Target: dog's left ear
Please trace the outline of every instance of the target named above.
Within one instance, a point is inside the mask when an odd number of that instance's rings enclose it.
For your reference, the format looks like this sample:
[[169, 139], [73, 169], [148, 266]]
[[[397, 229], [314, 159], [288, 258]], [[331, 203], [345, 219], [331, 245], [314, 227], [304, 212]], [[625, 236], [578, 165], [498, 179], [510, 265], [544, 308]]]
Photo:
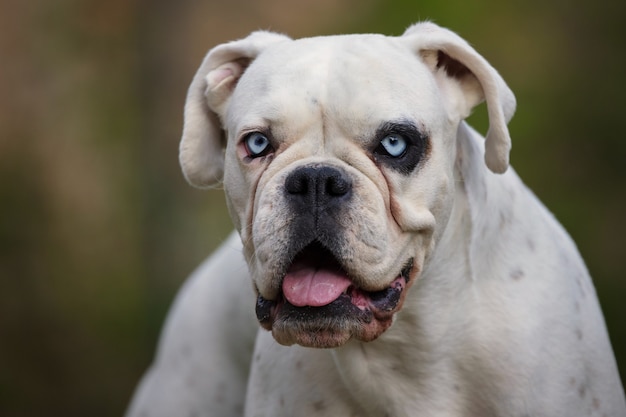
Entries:
[[502, 78], [494, 68], [464, 40], [453, 32], [429, 22], [415, 24], [408, 28], [401, 38], [409, 43], [409, 47], [417, 53], [435, 74], [442, 88], [446, 88], [446, 95], [450, 98], [449, 103], [461, 118], [468, 117], [472, 108], [484, 100], [487, 104], [489, 120], [489, 127], [485, 144], [485, 161], [490, 170], [496, 173], [503, 173], [508, 169], [511, 141], [507, 126], [514, 113], [516, 105], [515, 97]]
[[238, 81], [251, 62], [267, 47], [278, 42], [289, 40], [286, 36], [270, 32], [258, 31], [243, 39], [223, 44], [214, 48], [206, 55], [189, 88], [184, 113], [184, 126], [179, 152], [179, 159], [184, 176], [191, 185], [201, 188], [207, 188], [220, 182], [223, 176], [225, 139], [221, 121], [231, 95]]

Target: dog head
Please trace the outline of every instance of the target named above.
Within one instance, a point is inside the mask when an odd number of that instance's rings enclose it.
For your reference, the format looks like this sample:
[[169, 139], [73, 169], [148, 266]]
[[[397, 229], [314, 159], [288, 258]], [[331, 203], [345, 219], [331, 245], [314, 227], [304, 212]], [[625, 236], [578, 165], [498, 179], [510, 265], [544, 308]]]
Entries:
[[497, 72], [460, 37], [429, 22], [411, 26], [403, 36], [353, 35], [292, 40], [276, 33], [257, 32], [244, 39], [220, 45], [209, 52], [193, 80], [187, 97], [180, 161], [187, 180], [196, 187], [210, 187], [223, 180], [229, 211], [243, 242], [244, 252], [258, 296], [256, 307], [258, 320], [281, 343], [320, 347], [337, 347], [354, 338], [368, 342], [380, 336], [392, 323], [447, 222], [453, 205], [457, 128], [473, 107], [485, 99], [491, 124], [486, 140], [485, 164], [495, 173], [507, 170], [510, 141], [506, 124], [514, 112], [515, 98]]

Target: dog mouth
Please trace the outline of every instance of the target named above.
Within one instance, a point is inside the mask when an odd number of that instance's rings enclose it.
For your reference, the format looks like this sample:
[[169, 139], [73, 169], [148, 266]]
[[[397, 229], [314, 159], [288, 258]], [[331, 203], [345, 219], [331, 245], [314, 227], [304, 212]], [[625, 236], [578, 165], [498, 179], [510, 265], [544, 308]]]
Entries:
[[375, 339], [391, 325], [395, 313], [401, 308], [413, 268], [413, 258], [407, 260], [391, 283], [381, 290], [369, 291], [357, 285], [346, 272], [332, 252], [315, 240], [298, 253], [284, 275], [278, 297], [274, 300], [268, 300], [259, 295], [257, 299], [256, 313], [261, 326], [270, 331], [279, 343], [289, 345], [296, 343], [304, 346], [328, 348], [341, 346], [353, 337], [362, 341], [370, 341]]

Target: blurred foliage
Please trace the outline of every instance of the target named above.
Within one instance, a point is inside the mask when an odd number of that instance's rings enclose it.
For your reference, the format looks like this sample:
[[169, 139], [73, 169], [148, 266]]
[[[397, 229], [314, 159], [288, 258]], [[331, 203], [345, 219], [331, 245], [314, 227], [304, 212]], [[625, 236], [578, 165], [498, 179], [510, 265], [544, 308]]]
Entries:
[[[621, 120], [625, 112], [624, 53], [626, 2], [603, 0], [592, 2], [541, 1], [509, 2], [490, 0], [436, 2], [407, 0], [281, 0], [224, 2], [113, 0], [106, 2], [67, 0], [0, 1], [0, 348], [0, 416], [105, 416], [122, 414], [135, 385], [152, 358], [160, 327], [175, 292], [188, 274], [231, 229], [220, 190], [201, 192], [187, 186], [178, 170], [177, 151], [186, 89], [207, 48], [263, 27], [297, 36], [368, 31], [399, 35], [413, 21], [429, 19], [455, 30], [470, 41], [501, 73], [518, 96], [518, 111], [510, 126], [514, 143], [512, 159], [517, 171], [567, 228], [577, 242], [595, 280], [622, 373], [626, 365], [626, 304], [621, 300], [626, 293], [623, 237], [626, 233], [625, 166], [626, 147]], [[484, 133], [486, 122], [483, 109], [470, 119]]]

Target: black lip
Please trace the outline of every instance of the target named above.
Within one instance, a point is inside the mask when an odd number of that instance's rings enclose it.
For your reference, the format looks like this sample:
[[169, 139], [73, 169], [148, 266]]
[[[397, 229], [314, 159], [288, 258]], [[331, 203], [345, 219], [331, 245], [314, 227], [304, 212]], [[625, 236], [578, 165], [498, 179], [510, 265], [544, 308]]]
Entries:
[[[369, 323], [373, 320], [374, 314], [370, 309], [361, 310], [351, 302], [351, 297], [346, 294], [342, 294], [339, 298], [326, 306], [316, 307], [307, 306], [301, 307], [294, 306], [286, 300], [281, 303], [279, 320], [285, 323], [298, 323], [298, 325], [313, 325], [320, 330], [333, 327], [339, 323], [339, 320], [344, 320], [348, 318], [361, 323]], [[256, 307], [255, 311], [259, 322], [264, 329], [271, 330], [274, 319], [274, 314], [278, 305], [276, 301], [267, 300], [259, 295], [257, 299]]]
[[351, 302], [351, 297], [344, 293], [340, 297], [328, 305], [320, 307], [309, 307], [311, 306], [297, 307], [286, 301], [282, 307], [281, 314], [281, 319], [286, 320], [296, 320], [301, 323], [313, 322], [318, 323], [331, 320], [332, 321], [339, 318], [342, 319], [348, 316], [363, 322], [368, 323], [372, 321], [373, 317], [372, 311], [368, 309], [364, 310], [360, 309]]
[[268, 325], [271, 326], [272, 316], [272, 310], [276, 307], [277, 303], [274, 301], [264, 299], [259, 293], [257, 300], [255, 310], [259, 322], [264, 328]]
[[373, 293], [369, 293], [369, 297], [371, 302], [377, 309], [385, 311], [392, 311], [398, 304], [400, 300], [403, 289], [404, 288], [391, 287], [387, 288], [387, 289]]

